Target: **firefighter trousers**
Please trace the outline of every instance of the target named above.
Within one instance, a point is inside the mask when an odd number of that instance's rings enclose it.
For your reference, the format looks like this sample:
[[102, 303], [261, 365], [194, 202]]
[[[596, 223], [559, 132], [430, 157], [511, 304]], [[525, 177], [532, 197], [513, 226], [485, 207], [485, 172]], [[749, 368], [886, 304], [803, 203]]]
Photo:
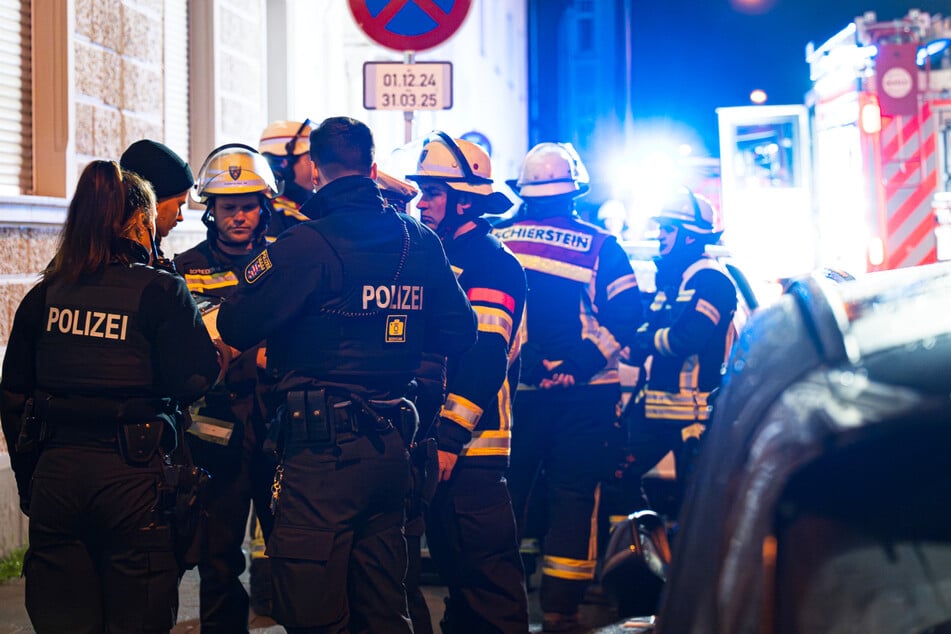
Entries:
[[[528, 514], [530, 496], [545, 495], [546, 531], [542, 541], [542, 575], [540, 600], [542, 612], [572, 615], [576, 613], [588, 586], [594, 578], [597, 559], [597, 532], [592, 529], [597, 515], [599, 483], [613, 471], [620, 434], [615, 424], [620, 393], [618, 384], [606, 384], [547, 390], [520, 390], [514, 402], [512, 447], [509, 483], [521, 537], [529, 521]], [[538, 490], [534, 485], [543, 470], [546, 490]]]
[[528, 632], [527, 599], [523, 569], [518, 547], [516, 525], [505, 477], [500, 470], [466, 465], [463, 457], [447, 482], [440, 483], [427, 515], [427, 540], [433, 560], [449, 591], [443, 631], [448, 634], [491, 633], [522, 634]]

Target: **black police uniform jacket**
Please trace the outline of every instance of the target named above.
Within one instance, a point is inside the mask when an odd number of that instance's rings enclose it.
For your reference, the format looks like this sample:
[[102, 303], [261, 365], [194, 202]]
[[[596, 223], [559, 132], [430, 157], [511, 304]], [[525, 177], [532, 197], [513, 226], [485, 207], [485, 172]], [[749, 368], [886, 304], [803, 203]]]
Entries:
[[447, 370], [448, 395], [440, 413], [437, 443], [440, 449], [459, 454], [466, 465], [506, 469], [511, 449], [512, 390], [517, 386], [519, 346], [519, 329], [525, 301], [526, 285], [525, 273], [515, 256], [496, 238], [489, 234], [491, 226], [480, 218], [473, 229], [444, 243], [447, 255], [460, 284], [465, 291], [478, 319], [478, 339], [475, 345], [459, 357], [451, 358]]
[[16, 437], [9, 436], [12, 428], [9, 394], [30, 396], [37, 390], [73, 403], [87, 397], [117, 401], [119, 413], [123, 403], [133, 399], [156, 402], [162, 418], [173, 425], [172, 401], [190, 403], [209, 389], [219, 373], [216, 350], [184, 281], [173, 274], [147, 266], [149, 253], [139, 244], [123, 239], [121, 249], [130, 263], [115, 261], [97, 273], [85, 275], [77, 283], [41, 282], [28, 292], [16, 312], [1, 375], [4, 398], [3, 424], [9, 448], [15, 447]]
[[[261, 418], [259, 406], [255, 396], [259, 378], [258, 355], [263, 349], [262, 343], [245, 351], [231, 361], [223, 381], [192, 407], [192, 424], [188, 431], [205, 441], [240, 449], [241, 428], [234, 428], [235, 424], [248, 424], [250, 418], [256, 414]], [[197, 297], [208, 298], [212, 301], [226, 299], [234, 294], [238, 285], [238, 277], [256, 253], [229, 255], [217, 248], [215, 234], [210, 230], [208, 238], [194, 247], [175, 257], [176, 270], [183, 276], [190, 291]], [[264, 240], [260, 239], [262, 248]]]
[[369, 177], [347, 176], [323, 186], [302, 209], [312, 220], [289, 229], [245, 266], [238, 291], [221, 307], [217, 325], [225, 342], [243, 350], [266, 338], [268, 345], [268, 370], [280, 375], [279, 390], [307, 384], [337, 386], [367, 398], [392, 398], [404, 395], [424, 351], [447, 355], [458, 354], [472, 345], [477, 335], [474, 314], [450, 267], [437, 235], [414, 219], [386, 208], [375, 183]]
[[541, 360], [562, 362], [555, 371], [574, 375], [577, 384], [619, 384], [618, 354], [623, 347], [631, 345], [642, 314], [641, 295], [629, 259], [614, 237], [605, 231], [572, 215], [523, 213], [497, 226], [494, 232], [516, 256], [526, 271], [528, 282], [526, 317], [527, 327], [522, 345], [522, 382], [526, 388], [536, 384], [547, 373], [541, 365]]

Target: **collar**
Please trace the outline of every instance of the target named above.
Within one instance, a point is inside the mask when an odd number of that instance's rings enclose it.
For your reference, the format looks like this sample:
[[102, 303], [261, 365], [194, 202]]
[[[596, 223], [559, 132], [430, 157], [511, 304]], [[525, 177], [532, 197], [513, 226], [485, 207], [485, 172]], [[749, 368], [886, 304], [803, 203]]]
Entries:
[[138, 242], [127, 238], [118, 238], [113, 255], [113, 261], [118, 261], [131, 264], [134, 263], [149, 264], [151, 260], [151, 252]]
[[320, 188], [300, 210], [305, 215], [312, 220], [322, 218], [330, 214], [349, 211], [370, 212], [384, 212], [387, 207], [375, 182], [367, 176], [354, 175], [341, 177]]
[[453, 238], [445, 240], [446, 245], [452, 244], [454, 248], [458, 248], [470, 241], [474, 240], [486, 235], [491, 231], [492, 227], [488, 221], [483, 218], [475, 218], [466, 221], [474, 223], [473, 227], [465, 232]]

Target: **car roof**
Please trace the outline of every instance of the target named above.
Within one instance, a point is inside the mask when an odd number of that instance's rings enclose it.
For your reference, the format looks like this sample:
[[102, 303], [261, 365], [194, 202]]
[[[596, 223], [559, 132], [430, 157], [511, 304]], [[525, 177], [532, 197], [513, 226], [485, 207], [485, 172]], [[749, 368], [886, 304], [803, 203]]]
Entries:
[[687, 492], [665, 599], [658, 620], [657, 632], [758, 632], [764, 604], [764, 547], [775, 528], [777, 508], [791, 479], [838, 447], [853, 445], [874, 436], [899, 439], [919, 427], [949, 427], [951, 405], [951, 262], [866, 275], [860, 280], [837, 284], [819, 274], [795, 281], [775, 305], [755, 311], [734, 346], [696, 470]]

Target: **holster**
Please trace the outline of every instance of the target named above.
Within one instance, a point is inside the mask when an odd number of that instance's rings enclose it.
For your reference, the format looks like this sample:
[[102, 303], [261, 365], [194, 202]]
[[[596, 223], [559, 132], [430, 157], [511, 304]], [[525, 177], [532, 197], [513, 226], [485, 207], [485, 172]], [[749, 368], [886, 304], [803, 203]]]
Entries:
[[426, 438], [412, 446], [410, 453], [411, 458], [412, 490], [410, 503], [411, 511], [423, 509], [428, 506], [435, 494], [439, 480], [439, 472], [437, 442], [435, 438]]
[[207, 471], [193, 464], [166, 464], [163, 469], [163, 482], [161, 486], [160, 509], [166, 516], [172, 528], [175, 553], [179, 568], [183, 572], [197, 564], [201, 554], [200, 528], [202, 521], [205, 498], [210, 480], [210, 476]]
[[20, 507], [24, 514], [28, 514], [31, 491], [32, 476], [37, 464], [44, 436], [44, 426], [41, 420], [35, 415], [34, 398], [30, 397], [26, 400], [21, 418], [21, 423], [14, 451], [13, 459], [14, 472], [20, 503]]

